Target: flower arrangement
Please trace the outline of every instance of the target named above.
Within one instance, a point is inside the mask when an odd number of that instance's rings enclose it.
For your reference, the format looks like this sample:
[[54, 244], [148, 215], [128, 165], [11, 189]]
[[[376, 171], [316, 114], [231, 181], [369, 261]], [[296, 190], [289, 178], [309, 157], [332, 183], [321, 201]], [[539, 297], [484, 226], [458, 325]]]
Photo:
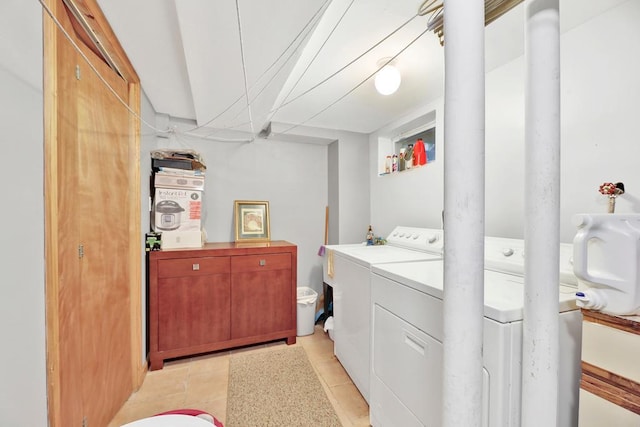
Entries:
[[620, 182], [618, 183], [604, 182], [606, 183], [601, 184], [599, 188], [600, 193], [609, 197], [608, 213], [614, 213], [615, 207], [615, 200], [617, 196], [624, 193], [624, 184]]

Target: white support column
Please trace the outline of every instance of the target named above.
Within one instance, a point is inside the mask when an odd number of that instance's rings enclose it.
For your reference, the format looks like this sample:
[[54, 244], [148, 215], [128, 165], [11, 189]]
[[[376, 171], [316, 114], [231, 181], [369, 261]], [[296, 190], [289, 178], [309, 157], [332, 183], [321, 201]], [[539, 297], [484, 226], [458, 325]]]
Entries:
[[526, 14], [525, 56], [526, 60], [525, 121], [525, 257], [525, 294], [523, 332], [522, 414], [521, 427], [556, 426], [558, 409], [559, 313], [559, 211], [560, 189], [560, 57], [559, 0], [526, 0]]
[[482, 367], [484, 268], [484, 219], [485, 133], [484, 8], [484, 0], [446, 0], [444, 14], [445, 48], [444, 179], [445, 196], [444, 243], [444, 356], [443, 379], [443, 412], [442, 427], [480, 427], [482, 423]]

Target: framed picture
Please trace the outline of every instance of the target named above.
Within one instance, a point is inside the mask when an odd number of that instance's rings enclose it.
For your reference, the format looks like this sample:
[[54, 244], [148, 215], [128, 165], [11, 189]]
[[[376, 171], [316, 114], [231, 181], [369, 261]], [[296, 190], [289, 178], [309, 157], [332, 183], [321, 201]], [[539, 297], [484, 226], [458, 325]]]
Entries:
[[255, 201], [235, 200], [234, 205], [235, 233], [235, 241], [270, 241], [269, 205], [269, 201]]

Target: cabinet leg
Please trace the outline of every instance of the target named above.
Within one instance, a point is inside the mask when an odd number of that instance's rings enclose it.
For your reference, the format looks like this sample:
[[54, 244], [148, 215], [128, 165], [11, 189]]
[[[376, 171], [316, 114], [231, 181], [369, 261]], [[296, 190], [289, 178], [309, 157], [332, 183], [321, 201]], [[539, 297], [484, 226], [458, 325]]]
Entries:
[[164, 360], [151, 357], [150, 360], [150, 370], [152, 371], [154, 370], [158, 370], [163, 368]]
[[287, 345], [291, 345], [296, 343], [296, 335], [291, 336], [287, 337], [287, 342], [286, 340]]

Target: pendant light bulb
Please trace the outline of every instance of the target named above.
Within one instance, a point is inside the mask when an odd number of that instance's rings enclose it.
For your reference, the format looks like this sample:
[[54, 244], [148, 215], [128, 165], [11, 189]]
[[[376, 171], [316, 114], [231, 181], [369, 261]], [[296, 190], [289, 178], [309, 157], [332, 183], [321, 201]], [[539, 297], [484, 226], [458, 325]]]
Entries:
[[388, 64], [378, 71], [375, 77], [375, 85], [376, 89], [380, 94], [385, 95], [389, 95], [395, 93], [399, 87], [401, 82], [401, 77], [400, 73], [397, 68], [392, 65]]

